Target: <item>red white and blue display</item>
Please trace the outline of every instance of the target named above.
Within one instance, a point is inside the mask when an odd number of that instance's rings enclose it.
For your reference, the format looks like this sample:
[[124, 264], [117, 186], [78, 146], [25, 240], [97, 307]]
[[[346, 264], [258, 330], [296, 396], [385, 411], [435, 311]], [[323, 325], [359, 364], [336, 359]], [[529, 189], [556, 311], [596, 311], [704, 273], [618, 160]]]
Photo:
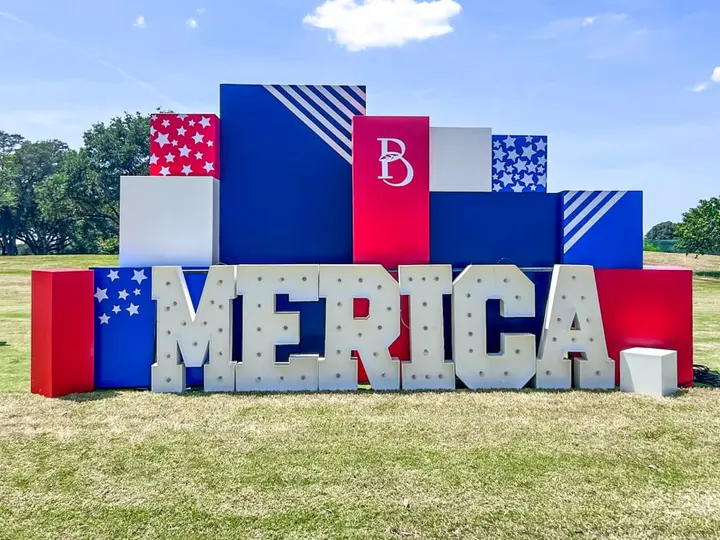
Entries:
[[[207, 266], [187, 267], [188, 253], [174, 252], [190, 232], [175, 228], [178, 242], [168, 242], [167, 220], [144, 223], [143, 266], [122, 266], [122, 259], [133, 260], [133, 243], [123, 243], [123, 223], [120, 228], [122, 255], [120, 268], [92, 268], [94, 311], [77, 313], [77, 331], [87, 340], [88, 327], [93, 329], [91, 363], [64, 354], [58, 344], [33, 340], [33, 392], [57, 395], [62, 391], [45, 392], [49, 384], [35, 385], [35, 372], [47, 378], [54, 368], [91, 371], [94, 388], [150, 388], [163, 315], [174, 307], [162, 295], [162, 283], [153, 283], [153, 271], [166, 266], [183, 267], [188, 299], [195, 311], [207, 289], [218, 284], [207, 279], [209, 265], [381, 265], [398, 281], [398, 268], [405, 265], [451, 265], [453, 279], [463, 279], [463, 269], [469, 265], [513, 265], [521, 268], [535, 297], [515, 306], [502, 300], [503, 280], [480, 291], [490, 299], [477, 307], [485, 311], [487, 353], [502, 353], [504, 340], [511, 334], [534, 335], [538, 355], [542, 332], [549, 332], [546, 311], [555, 292], [553, 269], [558, 265], [593, 266], [609, 358], [619, 365], [620, 351], [630, 347], [657, 347], [678, 351], [678, 385], [692, 385], [692, 286], [690, 270], [677, 268], [643, 268], [642, 193], [635, 191], [584, 191], [548, 192], [548, 137], [533, 135], [491, 135], [490, 128], [435, 128], [430, 117], [367, 116], [366, 86], [220, 85], [220, 114], [159, 114], [151, 116], [150, 176], [145, 178], [149, 194], [158, 176], [217, 184], [197, 206], [213, 237], [199, 237], [211, 259]], [[328, 328], [334, 328], [325, 316], [334, 292], [327, 284], [327, 276], [347, 276], [342, 266], [319, 267], [319, 297], [291, 301], [292, 294], [280, 292], [275, 296], [275, 311], [299, 313], [299, 339], [280, 340], [276, 349], [275, 366], [290, 365], [297, 354], [320, 356], [319, 389], [336, 376], [330, 358], [336, 351], [325, 351]], [[389, 355], [405, 362], [412, 361], [408, 296], [403, 292], [397, 316], [401, 322]], [[240, 293], [231, 303], [232, 358], [242, 363], [243, 343], [254, 321], [243, 321], [243, 297]], [[59, 293], [48, 287], [33, 288], [33, 321], [65, 317], [58, 302], [43, 302], [43, 295]], [[442, 298], [445, 360], [453, 359], [453, 301], [448, 294]], [[367, 282], [354, 293], [354, 315], [359, 320], [368, 314]], [[184, 384], [190, 387], [208, 386], [202, 367], [187, 368]], [[480, 145], [472, 159], [460, 164], [454, 146], [460, 136], [464, 147]], [[182, 213], [190, 216], [192, 199], [184, 198]], [[359, 382], [368, 382], [362, 363], [358, 364]], [[167, 193], [168, 208], [183, 196]], [[120, 199], [121, 208], [131, 209], [134, 201]], [[584, 302], [587, 294], [578, 291], [575, 301]], [[62, 388], [92, 388], [64, 383]], [[68, 278], [58, 286], [75, 287]], [[338, 380], [348, 373], [337, 368]], [[433, 388], [448, 388], [446, 381]], [[87, 382], [86, 372], [76, 375]]]

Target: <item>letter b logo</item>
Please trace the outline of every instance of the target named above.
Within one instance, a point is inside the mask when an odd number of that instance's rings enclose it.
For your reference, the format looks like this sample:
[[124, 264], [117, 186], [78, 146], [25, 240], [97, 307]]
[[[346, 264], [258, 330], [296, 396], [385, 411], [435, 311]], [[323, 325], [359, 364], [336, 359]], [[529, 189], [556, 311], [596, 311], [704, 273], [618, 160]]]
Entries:
[[[402, 140], [393, 138], [377, 138], [381, 145], [380, 157], [379, 160], [381, 164], [381, 175], [377, 178], [382, 180], [388, 185], [392, 187], [402, 187], [407, 185], [413, 180], [414, 174], [414, 170], [411, 164], [405, 159], [406, 145]], [[400, 161], [405, 165], [406, 173], [405, 178], [399, 182], [391, 182], [394, 178], [389, 173], [389, 164], [395, 161]], [[389, 144], [393, 142], [397, 149], [392, 151]]]

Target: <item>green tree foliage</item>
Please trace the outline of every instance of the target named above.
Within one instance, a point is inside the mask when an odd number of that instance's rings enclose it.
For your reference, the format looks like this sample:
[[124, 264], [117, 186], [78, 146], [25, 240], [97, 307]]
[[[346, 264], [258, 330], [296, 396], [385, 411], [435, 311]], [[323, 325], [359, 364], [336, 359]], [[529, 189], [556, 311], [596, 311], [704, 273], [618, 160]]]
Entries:
[[657, 224], [650, 229], [644, 238], [647, 240], [672, 240], [677, 238], [677, 224], [669, 221], [665, 221]]
[[677, 233], [679, 238], [678, 247], [686, 254], [694, 254], [699, 255], [720, 253], [720, 197], [716, 197], [706, 200], [701, 200], [696, 207], [683, 214], [683, 221], [677, 226]]

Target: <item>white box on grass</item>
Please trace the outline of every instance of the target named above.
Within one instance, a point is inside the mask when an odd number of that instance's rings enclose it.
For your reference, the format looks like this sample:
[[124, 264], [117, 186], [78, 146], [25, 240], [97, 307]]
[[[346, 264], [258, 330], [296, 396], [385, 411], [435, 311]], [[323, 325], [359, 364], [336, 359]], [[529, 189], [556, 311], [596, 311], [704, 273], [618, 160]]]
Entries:
[[632, 348], [621, 351], [620, 356], [620, 391], [647, 394], [660, 397], [673, 395], [678, 390], [677, 363], [677, 351], [648, 348]]

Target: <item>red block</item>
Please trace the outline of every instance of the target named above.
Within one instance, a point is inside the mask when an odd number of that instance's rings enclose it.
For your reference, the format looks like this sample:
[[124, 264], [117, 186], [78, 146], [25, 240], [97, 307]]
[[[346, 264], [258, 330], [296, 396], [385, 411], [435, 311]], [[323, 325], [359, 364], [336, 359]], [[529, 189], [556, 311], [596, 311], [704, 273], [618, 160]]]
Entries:
[[381, 264], [388, 268], [395, 268], [400, 264], [427, 264], [430, 256], [429, 167], [429, 117], [384, 117], [354, 116], [353, 121], [353, 161], [352, 165], [353, 183], [353, 254], [355, 264], [371, 263]]
[[616, 361], [616, 381], [619, 385], [620, 350], [633, 347], [646, 347], [676, 350], [678, 354], [678, 386], [693, 386], [693, 321], [692, 270], [679, 267], [657, 267], [647, 266], [643, 269], [596, 269], [595, 273], [609, 356]]
[[213, 114], [155, 114], [151, 116], [150, 161], [150, 176], [209, 176], [220, 179], [219, 138], [219, 118]]
[[52, 270], [32, 270], [31, 282], [31, 392], [48, 397], [59, 397], [74, 393], [90, 392], [94, 390], [94, 314], [93, 295], [94, 279], [92, 270], [76, 270], [52, 269]]

